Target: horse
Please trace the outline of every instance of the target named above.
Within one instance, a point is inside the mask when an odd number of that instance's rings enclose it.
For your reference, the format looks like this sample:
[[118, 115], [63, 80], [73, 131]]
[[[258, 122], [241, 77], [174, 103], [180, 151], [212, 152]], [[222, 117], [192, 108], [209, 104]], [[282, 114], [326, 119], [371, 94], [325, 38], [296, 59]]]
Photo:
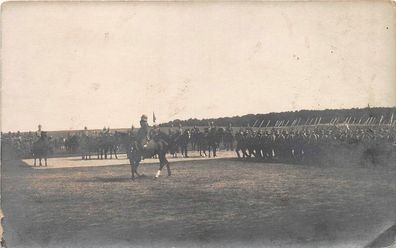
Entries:
[[47, 166], [47, 159], [49, 154], [51, 150], [49, 139], [48, 137], [41, 137], [40, 139], [33, 143], [31, 151], [34, 159], [34, 166], [36, 166], [36, 159], [39, 159], [39, 166], [42, 166], [42, 160], [43, 158], [45, 162], [45, 166]]
[[208, 149], [208, 140], [207, 138], [208, 134], [206, 129], [205, 132], [200, 132], [200, 131], [196, 134], [197, 136], [197, 146], [201, 157], [205, 157], [207, 156], [206, 152]]
[[169, 135], [168, 136], [167, 140], [169, 141], [168, 144], [168, 152], [173, 156], [171, 157], [176, 158], [179, 151], [179, 139], [181, 139], [181, 137], [180, 133], [176, 132]]
[[106, 134], [102, 134], [98, 139], [98, 158], [100, 153], [100, 159], [107, 159], [107, 156], [110, 151], [110, 159], [112, 159], [113, 152], [114, 154], [116, 159], [118, 159], [117, 153], [118, 145], [117, 137], [114, 135]]
[[220, 128], [217, 128], [216, 132], [215, 132], [217, 148], [220, 150], [220, 144], [223, 144], [224, 146], [224, 142], [225, 130], [223, 127], [218, 127]]
[[199, 129], [195, 127], [191, 131], [191, 141], [192, 149], [193, 151], [197, 151], [198, 149], [198, 138], [200, 131]]
[[235, 138], [237, 142], [235, 151], [239, 159], [241, 156], [240, 152], [242, 152], [242, 157], [245, 158], [249, 157], [249, 155], [247, 153], [247, 147], [246, 136], [242, 133], [240, 132], [235, 135]]
[[216, 127], [215, 129], [214, 127], [210, 129], [207, 136], [208, 147], [209, 155], [209, 159], [211, 156], [211, 149], [213, 152], [213, 157], [216, 157], [216, 150], [218, 146], [219, 138], [219, 136], [217, 132]]
[[143, 149], [140, 147], [139, 142], [135, 137], [130, 137], [127, 154], [131, 166], [132, 180], [136, 179], [135, 178], [135, 173], [139, 177], [138, 171], [137, 170], [142, 158], [151, 158], [157, 154], [160, 164], [159, 165], [159, 169], [156, 174], [154, 178], [155, 180], [159, 177], [164, 166], [168, 167], [167, 168], [168, 176], [171, 176], [171, 171], [169, 162], [166, 157], [166, 153], [168, 152], [170, 139], [165, 133], [161, 133], [149, 141], [144, 145]]
[[64, 144], [65, 147], [67, 152], [72, 153], [76, 153], [78, 149], [79, 145], [78, 135], [71, 135], [73, 136], [68, 135], [69, 136], [65, 139]]
[[80, 150], [82, 158], [82, 160], [90, 160], [91, 158], [92, 153], [97, 152], [97, 157], [99, 160], [99, 153], [100, 153], [98, 144], [98, 140], [96, 137], [90, 136], [85, 136], [85, 135], [81, 137], [79, 145]]
[[226, 131], [224, 134], [223, 141], [225, 148], [227, 151], [232, 150], [234, 149], [233, 145], [234, 141], [234, 136], [232, 132], [233, 131]]
[[188, 157], [188, 145], [191, 138], [191, 135], [190, 130], [186, 129], [179, 137], [178, 142], [177, 142], [179, 147], [181, 148], [181, 153], [183, 157]]

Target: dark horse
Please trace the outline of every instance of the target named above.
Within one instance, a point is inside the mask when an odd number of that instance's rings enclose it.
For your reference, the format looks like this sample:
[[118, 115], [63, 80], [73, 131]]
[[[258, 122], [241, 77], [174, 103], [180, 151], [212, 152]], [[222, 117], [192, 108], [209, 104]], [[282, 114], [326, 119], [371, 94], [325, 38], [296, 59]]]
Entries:
[[98, 158], [100, 153], [100, 159], [106, 159], [108, 158], [108, 154], [110, 155], [110, 159], [112, 159], [112, 155], [114, 154], [116, 159], [118, 159], [117, 153], [118, 145], [118, 138], [119, 134], [115, 133], [117, 134], [111, 135], [113, 134], [102, 134], [98, 139]]
[[97, 152], [97, 156], [99, 160], [99, 152], [100, 154], [98, 137], [86, 136], [85, 135], [81, 137], [79, 145], [80, 153], [81, 151], [82, 160], [90, 160], [93, 153]]
[[65, 139], [64, 144], [65, 147], [67, 152], [72, 153], [76, 153], [78, 151], [79, 143], [78, 136], [76, 135], [71, 135], [73, 136], [67, 135], [69, 136]]
[[191, 135], [190, 130], [186, 129], [178, 138], [178, 142], [177, 140], [178, 145], [181, 149], [181, 153], [183, 157], [188, 157], [188, 145], [190, 141], [191, 137]]
[[131, 166], [132, 180], [136, 179], [135, 178], [135, 173], [138, 178], [140, 176], [137, 170], [142, 158], [151, 158], [157, 155], [160, 163], [159, 168], [154, 178], [157, 179], [160, 175], [162, 169], [165, 165], [167, 168], [168, 176], [171, 176], [171, 172], [169, 162], [166, 157], [166, 153], [168, 152], [169, 137], [165, 137], [168, 135], [161, 133], [151, 140], [144, 146], [143, 151], [140, 147], [139, 142], [134, 136], [124, 136], [123, 140], [123, 144], [127, 150], [127, 155]]
[[43, 158], [45, 162], [45, 166], [47, 166], [47, 159], [51, 149], [50, 145], [49, 138], [45, 136], [41, 136], [40, 139], [33, 143], [32, 148], [32, 153], [34, 160], [34, 166], [36, 166], [36, 159], [39, 159], [39, 166], [42, 166], [42, 160]]

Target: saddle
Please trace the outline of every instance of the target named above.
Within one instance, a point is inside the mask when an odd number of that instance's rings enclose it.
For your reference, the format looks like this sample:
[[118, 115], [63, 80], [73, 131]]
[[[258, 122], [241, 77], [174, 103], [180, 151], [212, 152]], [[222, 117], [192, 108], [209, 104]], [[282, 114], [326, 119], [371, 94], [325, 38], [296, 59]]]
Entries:
[[164, 140], [159, 137], [153, 137], [153, 139], [146, 139], [142, 140], [139, 144], [139, 149], [142, 154], [148, 153], [146, 152], [148, 151], [152, 151], [156, 149], [158, 149], [159, 142], [161, 142], [166, 146], [169, 144]]

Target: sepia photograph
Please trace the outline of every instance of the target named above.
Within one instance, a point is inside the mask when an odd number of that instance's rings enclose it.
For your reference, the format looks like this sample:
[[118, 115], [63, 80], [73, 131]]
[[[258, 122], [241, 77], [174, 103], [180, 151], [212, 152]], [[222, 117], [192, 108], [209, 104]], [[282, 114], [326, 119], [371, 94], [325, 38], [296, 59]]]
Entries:
[[0, 248], [116, 248], [139, 247], [237, 248], [241, 247], [332, 248], [396, 248], [396, 3], [390, 1], [142, 1], [8, 1], [1, 4], [1, 205]]

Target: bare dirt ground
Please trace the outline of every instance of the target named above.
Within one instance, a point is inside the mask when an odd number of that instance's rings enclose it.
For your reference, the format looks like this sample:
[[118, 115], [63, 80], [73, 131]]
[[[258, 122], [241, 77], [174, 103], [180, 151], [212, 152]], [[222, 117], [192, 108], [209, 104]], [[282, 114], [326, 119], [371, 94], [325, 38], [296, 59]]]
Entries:
[[158, 181], [151, 180], [159, 166], [149, 159], [139, 168], [146, 176], [135, 181], [130, 180], [130, 169], [126, 160], [82, 161], [77, 158], [55, 158], [49, 160], [49, 167], [44, 169], [32, 169], [30, 161], [9, 160], [2, 163], [2, 208], [5, 216], [4, 220], [5, 238], [8, 247], [211, 247], [363, 247], [396, 221], [396, 169], [387, 167], [366, 168], [333, 166], [327, 167], [239, 161], [231, 158], [215, 159], [172, 159], [172, 177], [166, 177], [166, 169]]

